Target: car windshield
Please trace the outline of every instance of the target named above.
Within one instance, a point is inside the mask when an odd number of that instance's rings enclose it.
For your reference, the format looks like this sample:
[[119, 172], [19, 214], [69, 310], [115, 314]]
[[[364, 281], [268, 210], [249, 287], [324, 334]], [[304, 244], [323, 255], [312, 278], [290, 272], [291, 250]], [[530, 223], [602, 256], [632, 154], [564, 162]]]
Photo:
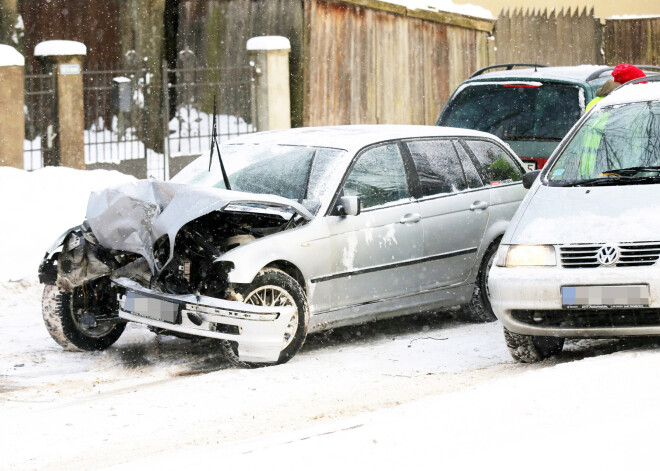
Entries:
[[550, 184], [560, 186], [583, 185], [610, 185], [660, 182], [660, 101], [649, 101], [605, 107], [594, 111], [573, 137], [547, 175]]
[[530, 82], [471, 84], [467, 86], [454, 97], [443, 114], [438, 125], [472, 129], [494, 134], [505, 140], [539, 140], [560, 141], [582, 114], [581, 98], [583, 93], [578, 87], [551, 83]]
[[[263, 194], [277, 195], [302, 203], [313, 215], [317, 212], [326, 194], [333, 191], [328, 185], [342, 160], [341, 156], [345, 154], [344, 150], [329, 148], [270, 144], [225, 144], [221, 146], [222, 159], [232, 190]], [[226, 188], [216, 153], [209, 172], [209, 158], [208, 154], [197, 159], [172, 178], [173, 182], [220, 188]]]

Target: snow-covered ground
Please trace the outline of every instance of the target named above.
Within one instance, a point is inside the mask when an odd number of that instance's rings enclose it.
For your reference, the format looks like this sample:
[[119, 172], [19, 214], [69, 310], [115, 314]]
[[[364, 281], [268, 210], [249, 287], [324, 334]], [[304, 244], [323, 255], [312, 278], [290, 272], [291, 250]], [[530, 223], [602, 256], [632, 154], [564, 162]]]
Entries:
[[310, 336], [301, 351], [287, 364], [253, 370], [234, 369], [224, 361], [211, 340], [194, 342], [153, 334], [141, 326], [131, 324], [120, 340], [106, 352], [88, 353], [65, 352], [49, 338], [39, 314], [41, 286], [36, 282], [36, 264], [50, 242], [66, 228], [81, 221], [89, 189], [127, 179], [106, 171], [83, 172], [66, 169], [45, 169], [30, 174], [0, 167], [3, 277], [0, 282], [0, 462], [0, 469], [239, 469], [380, 469], [528, 469], [614, 469], [655, 466], [655, 420], [660, 417], [660, 408], [655, 396], [660, 388], [660, 355], [655, 340], [608, 340], [569, 342], [563, 354], [537, 365], [516, 365], [508, 355], [499, 323], [468, 325], [457, 323], [446, 313], [395, 319]]

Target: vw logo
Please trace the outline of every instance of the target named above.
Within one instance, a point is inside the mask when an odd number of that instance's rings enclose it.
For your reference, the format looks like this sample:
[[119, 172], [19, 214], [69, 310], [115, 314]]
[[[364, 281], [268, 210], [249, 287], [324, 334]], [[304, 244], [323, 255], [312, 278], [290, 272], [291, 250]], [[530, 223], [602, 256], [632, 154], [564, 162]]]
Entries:
[[615, 264], [619, 260], [620, 252], [618, 247], [613, 246], [609, 245], [605, 245], [599, 249], [596, 255], [597, 260], [601, 265], [605, 265], [607, 266]]

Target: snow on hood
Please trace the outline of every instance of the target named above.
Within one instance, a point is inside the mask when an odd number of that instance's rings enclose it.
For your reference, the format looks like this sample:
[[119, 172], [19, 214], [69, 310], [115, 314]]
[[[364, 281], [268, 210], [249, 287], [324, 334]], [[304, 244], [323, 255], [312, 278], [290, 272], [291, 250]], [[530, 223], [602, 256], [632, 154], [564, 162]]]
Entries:
[[511, 244], [547, 244], [643, 242], [660, 240], [660, 200], [658, 196], [659, 184], [597, 187], [550, 187], [541, 185], [525, 209], [511, 238]]
[[90, 196], [86, 216], [88, 224], [101, 245], [106, 248], [137, 253], [145, 258], [154, 274], [158, 271], [153, 254], [153, 245], [162, 235], [167, 235], [170, 242], [170, 255], [165, 266], [173, 257], [175, 236], [186, 223], [212, 212], [223, 208], [229, 204], [246, 204], [255, 203], [273, 208], [291, 210], [309, 221], [313, 217], [303, 206], [291, 200], [279, 196], [249, 193], [151, 180], [141, 180], [135, 182], [109, 188], [99, 192], [93, 192]]

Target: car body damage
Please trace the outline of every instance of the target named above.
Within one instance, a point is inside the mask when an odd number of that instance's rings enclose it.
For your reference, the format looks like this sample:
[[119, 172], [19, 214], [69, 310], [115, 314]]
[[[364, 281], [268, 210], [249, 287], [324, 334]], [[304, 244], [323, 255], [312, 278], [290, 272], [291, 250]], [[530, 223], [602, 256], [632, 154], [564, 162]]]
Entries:
[[[291, 130], [242, 136], [220, 146], [226, 174], [217, 160], [201, 157], [186, 167], [169, 182], [146, 180], [114, 187], [91, 195], [84, 223], [67, 231], [47, 254], [40, 267], [40, 280], [45, 283], [43, 312], [50, 335], [62, 346], [91, 350], [106, 348], [118, 339], [127, 321], [142, 323], [156, 332], [188, 337], [201, 336], [218, 339], [223, 354], [236, 364], [283, 363], [296, 355], [308, 333], [372, 320], [470, 303], [486, 319], [490, 307], [483, 299], [483, 275], [498, 239], [525, 194], [520, 181], [523, 165], [492, 136], [474, 131], [428, 126], [350, 126]], [[448, 156], [447, 167], [431, 168]], [[460, 235], [444, 228], [461, 225]]]

